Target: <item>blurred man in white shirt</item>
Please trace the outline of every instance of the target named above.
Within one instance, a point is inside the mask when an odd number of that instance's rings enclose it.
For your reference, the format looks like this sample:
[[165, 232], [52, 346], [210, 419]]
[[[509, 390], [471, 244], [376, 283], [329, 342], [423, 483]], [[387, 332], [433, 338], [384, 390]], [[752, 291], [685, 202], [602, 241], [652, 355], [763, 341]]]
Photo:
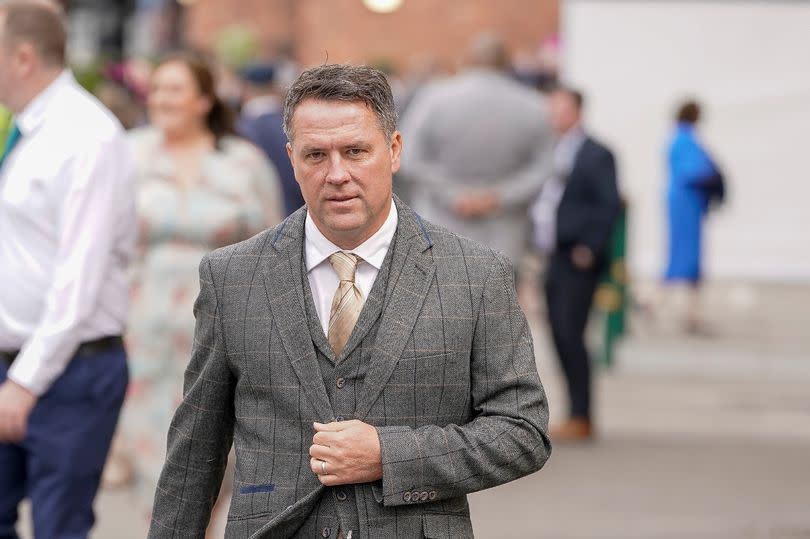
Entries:
[[127, 312], [126, 268], [133, 251], [136, 226], [130, 174], [131, 166], [120, 124], [98, 101], [80, 87], [65, 67], [65, 34], [60, 9], [44, 1], [14, 0], [0, 4], [0, 102], [16, 115], [0, 165], [0, 401], [0, 538], [14, 537], [18, 503], [25, 497], [31, 498], [35, 536], [53, 538], [85, 538], [94, 524], [92, 504], [127, 385], [126, 357], [121, 340]]

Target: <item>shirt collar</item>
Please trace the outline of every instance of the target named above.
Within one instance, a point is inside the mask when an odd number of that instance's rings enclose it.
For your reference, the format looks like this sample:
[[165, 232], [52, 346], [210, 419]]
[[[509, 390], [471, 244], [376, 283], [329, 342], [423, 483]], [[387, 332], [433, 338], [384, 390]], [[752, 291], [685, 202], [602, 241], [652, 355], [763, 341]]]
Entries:
[[[357, 255], [378, 270], [381, 268], [386, 254], [395, 234], [398, 220], [398, 215], [396, 204], [392, 202], [389, 213], [385, 221], [378, 231], [356, 248], [346, 251]], [[324, 236], [315, 224], [308, 211], [305, 222], [305, 253], [306, 267], [308, 273], [326, 260], [334, 253], [342, 250]]]
[[71, 84], [73, 77], [69, 70], [65, 69], [56, 79], [41, 92], [16, 116], [15, 121], [18, 128], [23, 135], [29, 134], [37, 129], [44, 121], [46, 117], [48, 109], [54, 98], [60, 94], [64, 87]]
[[559, 145], [571, 148], [578, 148], [584, 141], [586, 137], [585, 131], [581, 125], [576, 125], [560, 137], [558, 141]]

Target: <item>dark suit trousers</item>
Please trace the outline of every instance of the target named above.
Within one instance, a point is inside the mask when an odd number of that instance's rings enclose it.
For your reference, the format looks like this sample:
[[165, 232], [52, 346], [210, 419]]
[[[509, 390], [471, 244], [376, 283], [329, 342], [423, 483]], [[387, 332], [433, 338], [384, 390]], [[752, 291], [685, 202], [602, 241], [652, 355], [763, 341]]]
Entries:
[[[30, 417], [25, 439], [19, 444], [0, 443], [0, 539], [16, 538], [17, 505], [26, 497], [31, 501], [34, 533], [37, 538], [60, 539], [86, 539], [94, 523], [93, 502], [128, 382], [128, 376], [125, 350], [120, 346], [92, 355], [78, 355], [72, 359], [63, 373], [38, 401]], [[0, 360], [0, 384], [6, 379], [7, 365]]]
[[546, 276], [545, 288], [549, 321], [555, 347], [568, 387], [571, 417], [590, 419], [591, 411], [591, 370], [589, 354], [586, 348], [584, 334], [599, 275], [598, 270], [582, 271], [573, 266], [568, 252], [556, 253], [552, 256]]

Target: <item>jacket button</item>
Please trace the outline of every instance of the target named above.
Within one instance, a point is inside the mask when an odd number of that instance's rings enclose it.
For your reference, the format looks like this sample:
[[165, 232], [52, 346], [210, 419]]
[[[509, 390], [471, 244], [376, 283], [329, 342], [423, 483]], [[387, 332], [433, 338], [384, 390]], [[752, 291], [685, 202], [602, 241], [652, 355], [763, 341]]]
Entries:
[[328, 527], [324, 527], [321, 534], [323, 536], [322, 537], [326, 538], [330, 537], [331, 533], [331, 529]]
[[403, 501], [408, 502], [410, 502], [412, 497], [411, 492], [405, 492], [403, 495]]
[[345, 501], [347, 498], [347, 494], [343, 491], [338, 491], [336, 495], [337, 499], [340, 501]]
[[345, 379], [341, 377], [336, 380], [336, 385], [338, 389], [342, 389], [345, 385]]
[[420, 501], [425, 501], [427, 500], [429, 495], [427, 491], [423, 491], [420, 495]]
[[437, 492], [435, 491], [430, 491], [429, 494], [429, 500], [435, 500], [437, 496]]
[[420, 497], [421, 493], [418, 491], [413, 491], [412, 494], [412, 502], [416, 503], [420, 501]]
[[345, 420], [344, 416], [338, 415], [340, 416], [336, 416], [335, 421], [337, 422], [341, 422]]

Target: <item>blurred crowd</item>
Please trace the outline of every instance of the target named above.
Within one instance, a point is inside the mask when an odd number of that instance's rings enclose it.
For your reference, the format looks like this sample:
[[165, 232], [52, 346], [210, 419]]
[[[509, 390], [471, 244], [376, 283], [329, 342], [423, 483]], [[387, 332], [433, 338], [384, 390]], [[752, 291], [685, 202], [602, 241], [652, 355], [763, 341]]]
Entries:
[[[199, 291], [198, 266], [205, 252], [249, 238], [284, 219], [305, 204], [287, 154], [287, 139], [282, 128], [285, 88], [302, 68], [284, 51], [266, 58], [257, 57], [235, 69], [211, 54], [183, 51], [162, 56], [157, 62], [137, 57], [100, 66], [97, 78], [76, 74], [125, 128], [126, 154], [109, 166], [133, 178], [132, 201], [119, 202], [121, 216], [133, 201], [132, 248], [122, 244], [120, 256], [126, 268], [130, 301], [123, 335], [128, 356], [129, 379], [125, 402], [103, 478], [108, 486], [137, 484], [143, 514], [147, 518], [163, 461], [171, 417], [182, 395], [183, 375], [193, 342], [193, 304]], [[401, 170], [393, 182], [396, 194], [428, 220], [508, 254], [513, 259], [518, 283], [523, 260], [528, 253], [543, 260], [543, 282], [535, 288], [544, 294], [549, 329], [568, 387], [570, 418], [551, 432], [555, 441], [592, 438], [591, 361], [584, 335], [598, 286], [607, 279], [621, 257], [614, 248], [624, 207], [619, 193], [616, 162], [609, 146], [590, 135], [585, 120], [586, 96], [557, 80], [559, 43], [547, 39], [535, 54], [511, 54], [498, 37], [486, 34], [474, 38], [458, 71], [429, 60], [416, 62], [409, 73], [386, 69], [398, 103], [404, 146]], [[671, 174], [668, 195], [671, 254], [665, 280], [685, 284], [696, 293], [701, 277], [701, 222], [706, 210], [723, 196], [723, 177], [693, 131], [701, 113], [698, 102], [688, 102], [679, 111], [667, 159]], [[4, 114], [7, 170], [0, 169], [0, 189], [6, 190], [25, 153], [38, 150], [16, 142], [37, 136], [27, 131], [28, 108]], [[76, 93], [74, 77], [65, 71], [45, 92]], [[12, 331], [0, 327], [0, 351], [25, 353], [24, 343], [9, 338]], [[7, 86], [16, 83], [4, 72], [0, 78], [0, 97], [11, 110], [16, 105]], [[692, 332], [702, 329], [697, 299], [686, 323]], [[33, 43], [34, 54], [42, 55], [42, 36], [22, 34], [21, 41]], [[85, 138], [88, 127], [78, 125], [64, 137]], [[13, 234], [15, 225], [0, 214], [3, 235]], [[14, 202], [6, 192], [0, 207]], [[62, 71], [58, 59], [49, 69]], [[10, 251], [2, 247], [0, 263]]]

